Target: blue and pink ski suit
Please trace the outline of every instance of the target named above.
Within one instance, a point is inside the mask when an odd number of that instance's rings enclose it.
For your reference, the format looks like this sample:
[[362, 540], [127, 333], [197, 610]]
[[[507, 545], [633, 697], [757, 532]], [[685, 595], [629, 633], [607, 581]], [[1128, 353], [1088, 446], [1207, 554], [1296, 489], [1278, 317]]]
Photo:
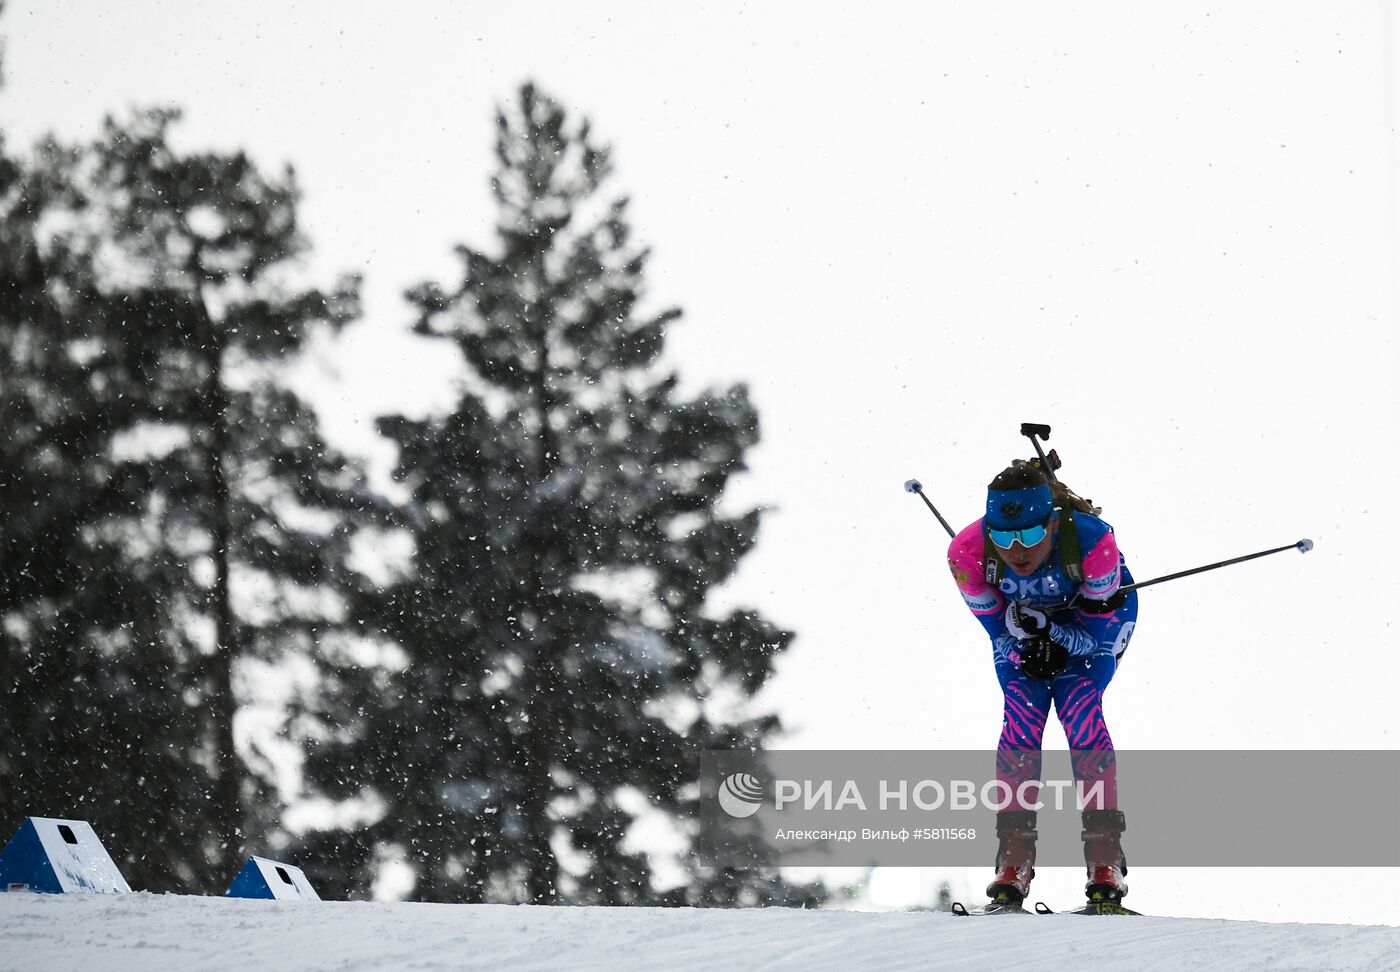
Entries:
[[[1082, 788], [1097, 788], [1103, 799], [1093, 805], [1100, 809], [1117, 809], [1116, 767], [1113, 746], [1103, 715], [1102, 696], [1131, 638], [1137, 615], [1137, 593], [1129, 592], [1120, 607], [1106, 614], [1069, 605], [1077, 593], [1080, 604], [1095, 608], [1132, 581], [1111, 527], [1096, 516], [1076, 511], [1072, 517], [1080, 539], [1082, 581], [1076, 584], [1063, 572], [1057, 548], [1035, 572], [1024, 578], [1005, 566], [998, 587], [986, 580], [984, 528], [981, 518], [961, 531], [949, 545], [949, 566], [964, 599], [991, 639], [995, 670], [1003, 691], [1004, 709], [997, 764], [998, 779], [1028, 798], [1015, 801], [1009, 809], [1030, 809], [1037, 788], [1020, 784], [1040, 779], [1041, 745], [1052, 702], [1069, 744], [1076, 779]], [[1046, 612], [1051, 622], [1048, 637], [1070, 653], [1067, 665], [1051, 679], [1033, 679], [1020, 670], [1019, 642], [1006, 625], [1007, 608], [1014, 600]]]

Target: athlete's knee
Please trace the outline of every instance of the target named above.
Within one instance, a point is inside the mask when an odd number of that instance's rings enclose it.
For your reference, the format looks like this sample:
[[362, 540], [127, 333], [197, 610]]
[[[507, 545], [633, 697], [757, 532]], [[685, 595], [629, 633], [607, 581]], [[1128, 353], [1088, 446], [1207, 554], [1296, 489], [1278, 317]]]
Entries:
[[1002, 748], [1025, 748], [1029, 746], [1039, 748], [1049, 713], [1048, 699], [1041, 698], [1032, 692], [1020, 692], [1014, 684], [1004, 694]]
[[1075, 718], [1063, 720], [1062, 722], [1070, 749], [1075, 752], [1112, 752], [1113, 748], [1112, 738], [1101, 708], [1096, 707]]
[[1102, 706], [1102, 692], [1095, 682], [1087, 678], [1082, 678], [1065, 687], [1064, 691], [1056, 695], [1056, 710], [1071, 749], [1102, 748], [1109, 737]]
[[1039, 751], [1042, 746], [1044, 731], [1047, 720], [1043, 713], [1038, 719], [1024, 719], [1008, 711], [1004, 714], [1001, 734], [998, 745], [999, 750], [1030, 750]]

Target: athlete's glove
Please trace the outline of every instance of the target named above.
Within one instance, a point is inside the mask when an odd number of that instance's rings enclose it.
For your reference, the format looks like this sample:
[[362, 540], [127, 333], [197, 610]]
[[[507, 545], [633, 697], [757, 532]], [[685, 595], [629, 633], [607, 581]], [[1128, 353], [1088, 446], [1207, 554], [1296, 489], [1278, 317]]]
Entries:
[[1067, 664], [1069, 654], [1066, 648], [1044, 637], [1040, 637], [1027, 642], [1023, 642], [1019, 649], [1021, 671], [1032, 679], [1045, 680], [1054, 678]]
[[1077, 603], [1078, 610], [1086, 615], [1103, 616], [1113, 614], [1126, 603], [1128, 592], [1121, 589], [1105, 600], [1097, 600], [1087, 597], [1081, 597]]
[[1013, 602], [1008, 607], [1005, 614], [1005, 622], [1008, 632], [1021, 641], [1033, 639], [1047, 633], [1050, 621], [1045, 613], [1027, 604]]

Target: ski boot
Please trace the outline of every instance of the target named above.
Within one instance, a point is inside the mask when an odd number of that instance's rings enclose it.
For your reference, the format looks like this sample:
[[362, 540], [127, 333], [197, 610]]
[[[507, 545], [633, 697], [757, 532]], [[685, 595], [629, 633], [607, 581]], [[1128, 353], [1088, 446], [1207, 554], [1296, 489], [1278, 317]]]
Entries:
[[1122, 811], [1113, 810], [1086, 810], [1082, 812], [1084, 850], [1087, 878], [1086, 889], [1086, 912], [1101, 914], [1119, 914], [1130, 913], [1120, 903], [1128, 890], [1125, 880], [1127, 869], [1126, 859], [1120, 844], [1120, 836], [1127, 829]]
[[1035, 811], [1002, 811], [997, 814], [997, 832], [999, 843], [996, 861], [996, 878], [985, 890], [992, 903], [1008, 911], [1020, 911], [1034, 875], [1035, 844], [1037, 837]]

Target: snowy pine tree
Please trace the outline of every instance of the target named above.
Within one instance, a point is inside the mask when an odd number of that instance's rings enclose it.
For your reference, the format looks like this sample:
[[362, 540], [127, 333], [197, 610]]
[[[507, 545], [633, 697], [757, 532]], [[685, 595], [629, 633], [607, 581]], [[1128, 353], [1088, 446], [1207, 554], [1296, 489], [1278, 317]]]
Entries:
[[405, 516], [415, 545], [412, 577], [365, 603], [376, 624], [403, 653], [392, 671], [345, 669], [322, 714], [327, 726], [349, 729], [312, 751], [316, 787], [341, 798], [367, 787], [382, 804], [379, 820], [359, 835], [361, 860], [394, 848], [414, 867], [419, 899], [619, 902], [656, 901], [647, 856], [626, 842], [630, 827], [648, 804], [688, 829], [698, 750], [719, 745], [755, 746], [778, 725], [775, 717], [735, 718], [725, 714], [762, 685], [792, 636], [752, 610], [712, 615], [707, 595], [731, 575], [758, 535], [759, 511], [722, 512], [719, 500], [758, 436], [758, 416], [743, 385], [687, 400], [658, 357], [678, 310], [642, 311], [646, 252], [633, 243], [625, 201], [604, 196], [610, 156], [588, 128], [530, 84], [497, 122], [497, 244], [491, 252], [462, 247], [463, 276], [449, 288], [427, 283], [410, 294], [419, 311], [416, 331], [453, 343], [468, 363], [464, 394], [452, 415], [439, 421], [384, 420], [381, 427], [401, 447], [398, 477], [412, 494]]
[[[83, 770], [67, 790], [27, 785], [23, 798], [53, 814], [97, 804], [96, 819], [122, 819], [123, 848], [142, 855], [142, 887], [221, 891], [246, 853], [279, 824], [281, 801], [272, 788], [273, 758], [235, 725], [258, 664], [275, 664], [350, 622], [342, 590], [351, 532], [366, 499], [357, 474], [321, 442], [311, 411], [277, 381], [279, 370], [314, 327], [338, 327], [359, 312], [353, 280], [331, 295], [291, 287], [288, 265], [300, 249], [292, 174], [267, 179], [242, 153], [183, 155], [168, 142], [174, 112], [152, 112], [121, 126], [109, 121], [98, 143], [80, 150], [48, 152], [64, 202], [50, 207], [48, 231], [15, 265], [31, 275], [9, 286], [4, 315], [23, 329], [10, 345], [76, 372], [60, 384], [36, 375], [33, 411], [22, 424], [40, 458], [80, 449], [74, 467], [103, 501], [86, 500], [64, 538], [79, 543], [58, 601], [71, 615], [60, 628], [26, 629], [20, 653], [43, 649], [49, 672], [25, 706], [58, 713], [61, 744]], [[73, 675], [88, 695], [75, 699], [65, 672], [91, 655], [95, 671]], [[72, 787], [85, 787], [99, 799], [74, 805]], [[118, 720], [124, 724], [111, 735], [81, 729]], [[53, 543], [39, 555], [50, 559], [66, 548]], [[37, 767], [32, 753], [20, 761], [31, 774]]]
[[199, 803], [203, 795], [188, 754], [200, 744], [158, 633], [146, 626], [160, 611], [159, 594], [131, 566], [104, 526], [139, 509], [140, 497], [111, 451], [114, 436], [138, 414], [124, 375], [129, 339], [105, 324], [125, 314], [120, 298], [81, 282], [73, 257], [39, 228], [74, 208], [75, 196], [61, 175], [74, 159], [53, 145], [32, 159], [0, 158], [0, 409], [6, 432], [0, 440], [0, 780], [0, 818], [13, 825], [27, 815], [80, 817], [91, 820], [136, 886], [168, 889], [193, 876], [177, 872], [188, 851], [184, 824], [170, 809]]

